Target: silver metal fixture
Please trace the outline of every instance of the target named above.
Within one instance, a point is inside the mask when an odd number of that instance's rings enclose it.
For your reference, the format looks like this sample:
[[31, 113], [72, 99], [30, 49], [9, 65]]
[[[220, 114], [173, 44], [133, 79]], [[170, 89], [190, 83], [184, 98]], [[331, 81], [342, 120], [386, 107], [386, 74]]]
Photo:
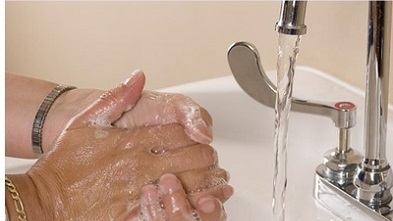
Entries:
[[276, 24], [276, 31], [280, 33], [292, 35], [301, 35], [306, 34], [307, 26], [304, 24], [305, 18], [307, 1], [295, 1], [291, 0], [293, 1], [283, 1], [281, 7], [280, 17], [278, 22]]
[[[327, 152], [324, 157], [323, 163], [316, 168], [314, 196], [319, 202], [344, 220], [392, 220], [393, 216], [391, 188], [393, 184], [393, 174], [386, 157], [386, 143], [388, 95], [390, 42], [392, 1], [369, 1], [369, 31], [367, 63], [367, 75], [365, 121], [365, 152], [364, 157], [350, 147], [350, 129], [356, 125], [356, 106], [350, 102], [340, 102], [330, 103], [309, 101], [296, 98], [292, 98], [292, 110], [307, 113], [325, 116], [330, 118], [338, 129], [338, 143], [337, 147]], [[259, 102], [270, 107], [275, 107], [276, 87], [267, 76], [262, 67], [257, 49], [251, 44], [243, 41], [232, 44], [228, 52], [228, 61], [232, 72], [236, 80], [245, 92]], [[301, 35], [306, 33], [306, 27], [304, 23], [307, 1], [282, 1], [280, 18], [276, 25], [276, 31], [283, 34]]]
[[393, 199], [390, 190], [393, 185], [393, 176], [392, 171], [386, 157], [386, 138], [387, 124], [389, 79], [390, 45], [392, 2], [388, 1], [384, 2], [372, 1], [369, 5], [368, 32], [367, 81], [366, 87], [365, 120], [365, 155], [363, 160], [359, 167], [359, 171], [354, 183], [357, 188], [356, 197], [373, 208], [378, 208], [387, 204]]
[[[242, 89], [257, 101], [269, 107], [275, 108], [275, 100], [277, 89], [266, 74], [260, 62], [260, 58], [258, 50], [251, 43], [243, 42], [237, 42], [230, 46], [228, 53], [228, 61], [233, 75]], [[296, 98], [292, 98], [291, 110], [299, 112], [324, 116], [329, 117], [333, 122], [337, 128], [353, 128], [356, 124], [356, 108], [353, 103], [344, 101], [336, 102], [320, 102], [312, 101]], [[346, 105], [352, 108], [342, 108]]]

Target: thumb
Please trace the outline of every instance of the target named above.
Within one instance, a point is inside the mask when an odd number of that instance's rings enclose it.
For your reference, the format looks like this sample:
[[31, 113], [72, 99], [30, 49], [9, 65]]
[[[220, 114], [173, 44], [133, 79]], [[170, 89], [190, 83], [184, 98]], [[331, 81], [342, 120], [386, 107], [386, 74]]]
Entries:
[[137, 70], [127, 79], [123, 82], [118, 85], [114, 88], [106, 92], [100, 96], [100, 98], [93, 103], [83, 111], [79, 114], [71, 121], [67, 127], [69, 129], [76, 128], [82, 126], [93, 126], [108, 127], [122, 116], [123, 113], [131, 109], [136, 103], [140, 97], [145, 83], [145, 77], [143, 71]]

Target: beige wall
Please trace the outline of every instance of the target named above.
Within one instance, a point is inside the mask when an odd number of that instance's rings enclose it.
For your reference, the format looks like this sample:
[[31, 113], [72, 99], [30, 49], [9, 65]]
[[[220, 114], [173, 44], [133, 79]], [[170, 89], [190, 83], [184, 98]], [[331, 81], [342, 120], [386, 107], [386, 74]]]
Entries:
[[[280, 2], [121, 2], [6, 2], [6, 70], [18, 73], [84, 87], [108, 88], [122, 80], [133, 70], [139, 68], [145, 71], [148, 78], [147, 89], [156, 89], [173, 85], [231, 74], [226, 59], [226, 50], [232, 42], [243, 40], [251, 42], [259, 48], [264, 66], [267, 70], [275, 69], [277, 40], [277, 35], [274, 31], [274, 26], [279, 14]], [[307, 65], [332, 74], [362, 89], [365, 84], [367, 2], [309, 2], [306, 20], [309, 32], [304, 37], [301, 45], [298, 65]], [[393, 88], [390, 93], [390, 101], [393, 102]], [[389, 83], [393, 87], [393, 74]]]

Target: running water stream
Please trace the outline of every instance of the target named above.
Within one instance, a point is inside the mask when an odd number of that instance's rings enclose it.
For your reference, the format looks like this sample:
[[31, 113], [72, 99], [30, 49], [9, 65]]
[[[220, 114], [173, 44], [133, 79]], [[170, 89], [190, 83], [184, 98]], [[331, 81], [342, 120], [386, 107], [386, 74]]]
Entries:
[[289, 116], [291, 105], [292, 89], [295, 65], [299, 49], [298, 48], [301, 40], [301, 36], [293, 35], [279, 34], [278, 54], [277, 65], [277, 92], [275, 108], [275, 135], [274, 139], [275, 165], [273, 185], [273, 200], [272, 204], [274, 221], [285, 221], [285, 203], [287, 183], [287, 136]]

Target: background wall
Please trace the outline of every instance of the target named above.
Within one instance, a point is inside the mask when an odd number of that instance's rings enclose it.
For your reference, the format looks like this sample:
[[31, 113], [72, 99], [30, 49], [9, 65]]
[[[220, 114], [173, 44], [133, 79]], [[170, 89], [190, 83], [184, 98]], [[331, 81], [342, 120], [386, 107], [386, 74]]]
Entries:
[[[185, 1], [177, 2], [99, 2], [6, 2], [6, 71], [42, 78], [83, 87], [110, 88], [127, 77], [135, 69], [143, 69], [147, 76], [147, 89], [156, 89], [193, 81], [231, 74], [226, 58], [227, 49], [234, 42], [242, 40], [251, 42], [259, 48], [265, 70], [274, 70], [276, 64], [277, 34], [273, 29], [279, 15], [280, 1], [268, 2], [189, 2]], [[365, 88], [367, 13], [367, 2], [320, 2], [310, 1], [307, 7], [306, 23], [309, 31], [303, 38], [297, 65], [306, 65], [331, 74], [360, 88]], [[393, 102], [393, 74], [391, 74], [390, 102]]]

